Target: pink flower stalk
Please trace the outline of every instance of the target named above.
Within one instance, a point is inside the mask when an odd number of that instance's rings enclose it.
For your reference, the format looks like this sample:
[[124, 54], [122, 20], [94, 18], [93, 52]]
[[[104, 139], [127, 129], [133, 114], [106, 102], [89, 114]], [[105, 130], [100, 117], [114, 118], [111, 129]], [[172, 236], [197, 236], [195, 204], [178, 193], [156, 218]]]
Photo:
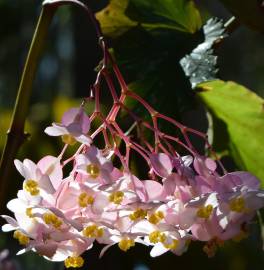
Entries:
[[[169, 251], [177, 255], [186, 252], [191, 241], [201, 241], [205, 243], [205, 251], [210, 255], [214, 252], [216, 244], [234, 238], [241, 238], [247, 234], [246, 228], [258, 209], [264, 207], [264, 192], [260, 189], [259, 180], [248, 172], [237, 172], [227, 173], [218, 159], [214, 160], [198, 152], [193, 146], [188, 136], [191, 133], [203, 139], [207, 148], [211, 149], [205, 134], [184, 126], [173, 119], [157, 112], [141, 97], [129, 90], [118, 68], [102, 42], [105, 55], [104, 63], [111, 61], [114, 74], [122, 91], [115, 90], [112, 76], [103, 64], [98, 74], [97, 79], [92, 89], [95, 103], [94, 112], [89, 116], [84, 112], [85, 101], [80, 108], [71, 108], [64, 115], [61, 123], [54, 123], [44, 131], [51, 136], [61, 136], [65, 146], [57, 158], [47, 155], [36, 164], [26, 158], [23, 162], [15, 160], [16, 168], [24, 178], [23, 189], [18, 191], [17, 197], [7, 204], [8, 209], [14, 213], [15, 218], [3, 216], [7, 223], [2, 227], [3, 231], [14, 231], [14, 236], [24, 248], [18, 254], [32, 250], [51, 261], [64, 261], [66, 267], [81, 267], [84, 263], [81, 255], [87, 250], [92, 249], [94, 240], [106, 246], [101, 251], [101, 256], [113, 245], [117, 244], [122, 251], [127, 251], [138, 243], [151, 247], [150, 255], [154, 257]], [[121, 110], [138, 125], [141, 135], [140, 141], [123, 130], [116, 119]], [[100, 85], [104, 77], [113, 99], [113, 105], [105, 116], [100, 108]], [[129, 98], [139, 102], [151, 116], [151, 123], [147, 122], [126, 107], [125, 102]], [[142, 162], [149, 173], [148, 179], [141, 179], [131, 168], [131, 158], [135, 153], [142, 158]], [[170, 122], [182, 135], [182, 140], [170, 134], [166, 134], [159, 129], [159, 120]], [[67, 157], [66, 149], [77, 142], [81, 145], [73, 156]], [[144, 129], [151, 131], [154, 137], [147, 142], [143, 133]], [[66, 163], [72, 169], [67, 176], [64, 167]], [[104, 145], [95, 143], [100, 134]], [[95, 129], [90, 128], [92, 122], [101, 124]]]

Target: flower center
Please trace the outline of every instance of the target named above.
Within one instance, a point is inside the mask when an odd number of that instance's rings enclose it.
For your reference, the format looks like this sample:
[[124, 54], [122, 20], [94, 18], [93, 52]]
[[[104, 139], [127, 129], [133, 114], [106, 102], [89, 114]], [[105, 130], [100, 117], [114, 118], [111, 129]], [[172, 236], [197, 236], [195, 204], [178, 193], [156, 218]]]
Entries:
[[166, 239], [166, 235], [165, 234], [160, 232], [161, 231], [152, 231], [154, 232], [150, 233], [148, 237], [149, 237], [150, 242], [155, 244], [159, 242], [163, 243], [163, 241], [164, 243]]
[[59, 229], [63, 222], [54, 214], [52, 213], [46, 213], [43, 215], [43, 219], [44, 221], [47, 225], [51, 225], [55, 227], [53, 228]]
[[26, 215], [31, 218], [33, 218], [32, 208], [27, 208], [26, 211]]
[[108, 197], [110, 202], [112, 202], [116, 204], [120, 204], [122, 201], [124, 197], [124, 193], [121, 191], [116, 191], [109, 195], [109, 197]]
[[213, 210], [213, 207], [210, 203], [209, 205], [201, 207], [202, 208], [199, 208], [196, 214], [197, 214], [197, 217], [202, 218], [208, 219], [210, 216]]
[[33, 196], [34, 196], [38, 195], [40, 191], [39, 192], [38, 183], [34, 180], [30, 179], [26, 181], [25, 181], [24, 185], [24, 189], [28, 192]]
[[94, 179], [95, 179], [99, 176], [100, 172], [100, 169], [98, 165], [94, 164], [89, 164], [88, 166], [87, 164], [86, 170], [90, 177]]
[[241, 197], [237, 197], [239, 198], [235, 198], [230, 201], [229, 206], [231, 211], [237, 212], [241, 213], [241, 212], [245, 211], [245, 200]]
[[19, 244], [23, 245], [27, 245], [28, 244], [30, 239], [24, 234], [19, 231], [16, 230], [13, 235], [13, 237], [19, 241]]
[[62, 140], [65, 144], [72, 145], [73, 145], [77, 142], [75, 138], [72, 136], [68, 134], [64, 134], [66, 135], [62, 135]]
[[175, 239], [171, 239], [173, 240], [169, 243], [165, 243], [164, 241], [163, 245], [165, 248], [173, 250], [177, 248], [179, 244], [179, 240]]
[[94, 200], [94, 198], [86, 193], [84, 192], [80, 194], [78, 198], [78, 203], [80, 207], [87, 207], [89, 205], [93, 204]]
[[66, 268], [70, 268], [71, 267], [75, 268], [79, 268], [83, 266], [84, 265], [84, 261], [82, 257], [78, 256], [79, 257], [68, 257], [64, 262]]
[[147, 214], [147, 211], [140, 208], [136, 210], [131, 214], [130, 213], [129, 218], [133, 221], [140, 219], [144, 219]]
[[159, 223], [164, 217], [164, 215], [162, 211], [158, 211], [150, 215], [148, 219], [150, 223], [155, 224]]
[[100, 228], [96, 225], [91, 225], [87, 227], [82, 231], [82, 234], [86, 237], [91, 238], [102, 237], [104, 233], [104, 229], [102, 228]]
[[118, 244], [118, 245], [121, 250], [126, 252], [129, 249], [134, 246], [135, 246], [135, 243], [133, 239], [128, 238], [124, 238], [122, 239], [121, 239], [119, 243]]

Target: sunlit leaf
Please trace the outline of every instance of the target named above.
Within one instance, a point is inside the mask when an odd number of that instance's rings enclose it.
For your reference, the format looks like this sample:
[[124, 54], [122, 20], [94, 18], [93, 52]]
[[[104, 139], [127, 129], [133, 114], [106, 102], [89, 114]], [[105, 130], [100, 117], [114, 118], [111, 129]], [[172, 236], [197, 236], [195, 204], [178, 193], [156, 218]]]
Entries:
[[104, 34], [107, 36], [115, 37], [121, 35], [131, 28], [137, 25], [137, 22], [135, 22], [128, 18], [124, 13], [128, 5], [129, 1], [130, 0], [111, 0], [108, 6], [107, 7], [96, 14], [96, 17], [99, 21]]
[[264, 168], [263, 164], [264, 156], [264, 145], [263, 141], [264, 135], [264, 100], [246, 88], [233, 82], [226, 82], [219, 80], [199, 84], [197, 89], [201, 90], [198, 94], [205, 104], [214, 115], [225, 123], [229, 137], [229, 147], [232, 155], [236, 163], [243, 169], [249, 170], [261, 179], [264, 186]]
[[100, 23], [104, 34], [113, 38], [121, 35], [133, 27], [140, 26], [147, 30], [160, 29], [169, 29], [192, 33], [196, 32], [201, 27], [201, 19], [199, 11], [197, 10], [193, 1], [187, 0], [157, 0], [153, 1], [147, 0], [111, 0], [108, 6], [104, 9], [96, 14], [96, 16]]

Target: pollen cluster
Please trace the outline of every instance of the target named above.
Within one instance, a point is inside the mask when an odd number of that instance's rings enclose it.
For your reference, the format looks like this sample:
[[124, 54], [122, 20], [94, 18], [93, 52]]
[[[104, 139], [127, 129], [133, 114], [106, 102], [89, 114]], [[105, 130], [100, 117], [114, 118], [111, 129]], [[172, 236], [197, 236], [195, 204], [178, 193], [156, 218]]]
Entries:
[[17, 230], [16, 230], [13, 235], [13, 237], [19, 241], [19, 244], [23, 245], [27, 245], [28, 244], [30, 239], [26, 235], [21, 232]]
[[72, 267], [73, 268], [79, 268], [83, 266], [84, 265], [84, 261], [82, 257], [78, 256], [79, 257], [68, 257], [64, 262], [65, 267], [68, 268]]
[[28, 192], [33, 196], [39, 195], [39, 191], [40, 192], [38, 187], [38, 183], [34, 180], [30, 179], [31, 180], [26, 180], [24, 184], [24, 189]]

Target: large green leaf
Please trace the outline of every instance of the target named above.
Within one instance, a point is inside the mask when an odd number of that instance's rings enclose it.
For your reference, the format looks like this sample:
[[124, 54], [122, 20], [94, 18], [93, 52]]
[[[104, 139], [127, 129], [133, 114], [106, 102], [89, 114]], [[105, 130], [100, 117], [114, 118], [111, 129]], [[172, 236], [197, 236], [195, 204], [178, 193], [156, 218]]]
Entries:
[[[156, 109], [174, 116], [179, 116], [181, 112], [193, 107], [194, 102], [193, 95], [188, 82], [179, 64], [179, 60], [193, 48], [201, 38], [202, 34], [198, 31], [191, 35], [185, 31], [193, 31], [200, 26], [200, 16], [192, 1], [184, 0], [166, 0], [162, 1], [140, 0], [112, 0], [108, 6], [97, 14], [97, 18], [102, 26], [103, 33], [111, 38], [111, 44], [114, 49], [114, 53], [120, 67], [130, 88], [139, 94], [143, 97], [147, 97], [149, 102], [154, 105]], [[135, 108], [137, 103], [129, 99], [126, 105], [131, 108]], [[139, 107], [137, 113], [144, 113]], [[162, 30], [158, 29], [162, 25]]]
[[199, 11], [197, 10], [193, 1], [187, 0], [157, 0], [153, 1], [149, 0], [130, 0], [127, 13], [130, 17], [139, 22], [143, 25], [143, 27], [151, 29], [156, 28], [164, 28], [173, 29], [181, 31], [193, 33], [198, 30], [201, 26], [201, 19]]
[[254, 29], [259, 31], [264, 32], [264, 7], [263, 0], [220, 0], [228, 9], [244, 23]]
[[234, 159], [241, 169], [245, 169], [260, 177], [264, 186], [264, 168], [263, 164], [264, 158], [264, 100], [246, 88], [233, 82], [225, 82], [220, 80], [216, 80], [198, 85], [199, 92], [198, 93], [199, 96], [213, 114], [225, 124], [229, 135], [229, 148]]
[[104, 34], [111, 37], [115, 37], [121, 35], [131, 28], [139, 25], [145, 29], [149, 30], [158, 29], [169, 29], [192, 33], [196, 32], [201, 26], [201, 19], [199, 11], [197, 10], [193, 1], [189, 0], [157, 0], [153, 1], [149, 0], [111, 0], [108, 6], [104, 9], [96, 14], [96, 16], [100, 23], [103, 30]]

